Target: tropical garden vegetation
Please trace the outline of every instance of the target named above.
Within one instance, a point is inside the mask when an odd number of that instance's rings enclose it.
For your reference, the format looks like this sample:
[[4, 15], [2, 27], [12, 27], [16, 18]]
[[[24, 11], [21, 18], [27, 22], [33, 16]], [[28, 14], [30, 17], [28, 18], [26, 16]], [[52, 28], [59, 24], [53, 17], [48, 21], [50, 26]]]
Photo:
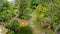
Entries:
[[[60, 34], [59, 31], [60, 33], [60, 0], [0, 0], [0, 25], [4, 26], [7, 30], [8, 28], [8, 32], [5, 33], [7, 34]], [[38, 33], [38, 31], [39, 31], [39, 32]]]

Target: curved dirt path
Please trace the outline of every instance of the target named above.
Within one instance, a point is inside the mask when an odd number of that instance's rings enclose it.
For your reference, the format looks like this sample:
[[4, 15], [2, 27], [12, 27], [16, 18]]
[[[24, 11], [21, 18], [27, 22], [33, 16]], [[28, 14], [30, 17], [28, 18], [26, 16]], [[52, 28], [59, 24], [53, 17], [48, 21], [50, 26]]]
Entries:
[[36, 34], [42, 34], [38, 28], [36, 28], [33, 22], [33, 20], [34, 20], [36, 16], [32, 14], [29, 15], [32, 16], [32, 17], [29, 22], [30, 25], [33, 30], [33, 33]]
[[19, 19], [17, 20], [20, 21], [22, 23], [29, 24], [33, 31], [33, 34], [44, 34], [46, 33], [42, 32], [35, 26], [33, 21], [35, 20], [36, 16], [34, 14], [30, 14], [28, 15], [32, 16], [30, 20], [29, 21], [22, 19], [17, 18], [17, 16], [11, 20]]

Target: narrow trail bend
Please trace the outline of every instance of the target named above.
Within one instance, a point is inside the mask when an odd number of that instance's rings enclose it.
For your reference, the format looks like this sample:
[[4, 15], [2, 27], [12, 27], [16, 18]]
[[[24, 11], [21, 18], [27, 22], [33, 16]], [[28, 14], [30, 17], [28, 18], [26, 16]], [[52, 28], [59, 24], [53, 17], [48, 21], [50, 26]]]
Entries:
[[33, 21], [35, 20], [36, 16], [34, 14], [30, 14], [28, 15], [32, 16], [30, 20], [28, 21], [24, 19], [19, 19], [17, 17], [13, 18], [12, 20], [18, 19], [19, 22], [20, 21], [22, 23], [29, 24], [33, 31], [33, 34], [42, 34], [46, 34], [44, 33], [45, 32], [41, 33], [41, 31], [35, 26]]
[[32, 17], [29, 22], [30, 25], [33, 30], [33, 33], [36, 34], [41, 34], [40, 30], [36, 28], [33, 22], [33, 20], [34, 20], [36, 16], [32, 14], [29, 15], [32, 16]]

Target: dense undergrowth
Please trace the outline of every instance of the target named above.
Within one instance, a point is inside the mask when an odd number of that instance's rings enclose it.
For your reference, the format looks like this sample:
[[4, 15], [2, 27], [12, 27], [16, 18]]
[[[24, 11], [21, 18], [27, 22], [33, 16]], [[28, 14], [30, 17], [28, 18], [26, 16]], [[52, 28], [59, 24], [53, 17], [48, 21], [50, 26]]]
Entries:
[[21, 24], [16, 20], [12, 21], [8, 21], [7, 26], [6, 24], [6, 29], [7, 27], [9, 31], [8, 34], [33, 34], [31, 27], [29, 25]]
[[[59, 10], [60, 11], [58, 7], [59, 7], [59, 4], [58, 0], [53, 0], [52, 2], [50, 1], [46, 2], [45, 0], [43, 4], [38, 5], [33, 13], [36, 15], [36, 19], [33, 21], [37, 21], [33, 23], [37, 26], [41, 26], [40, 27], [40, 29], [43, 30], [47, 31], [48, 34], [52, 34], [54, 33], [52, 32], [57, 33], [60, 31], [60, 29], [59, 24], [60, 26], [59, 22], [60, 23], [59, 19], [60, 21], [59, 17], [60, 19], [59, 15], [60, 17], [59, 12], [60, 14]], [[47, 30], [50, 29], [51, 31], [51, 33]], [[53, 3], [53, 1], [56, 2], [56, 3]], [[57, 2], [58, 4], [56, 4]], [[49, 3], [50, 2], [52, 3]], [[57, 6], [56, 7], [56, 5], [57, 5]], [[40, 24], [41, 25], [39, 25], [39, 24]], [[49, 32], [50, 33], [48, 33], [48, 32]]]
[[[28, 23], [28, 25], [22, 24], [19, 22], [18, 23], [18, 19], [23, 19], [30, 20], [31, 18], [32, 17], [28, 14], [32, 14], [32, 13], [36, 16], [35, 19], [36, 20], [32, 20], [35, 22], [33, 22], [36, 27], [36, 28], [40, 29], [41, 32], [45, 32], [47, 34], [52, 34], [59, 33], [60, 29], [60, 0], [16, 0], [12, 2], [11, 2], [7, 0], [0, 0], [0, 23], [1, 21], [0, 25], [2, 23], [6, 24], [4, 26], [9, 30], [8, 34], [33, 34], [33, 32], [31, 31], [33, 31], [29, 25]], [[17, 18], [17, 20], [15, 19], [12, 18]], [[48, 30], [49, 30], [49, 31], [48, 32]]]
[[[17, 20], [16, 19], [13, 19], [15, 17], [18, 18], [19, 17], [19, 19], [27, 19], [28, 20], [30, 16], [29, 15], [26, 15], [27, 14], [21, 16], [21, 15], [19, 15], [20, 13], [18, 13], [19, 11], [18, 11], [18, 6], [16, 7], [14, 2], [9, 2], [7, 0], [1, 0], [0, 3], [2, 5], [0, 6], [0, 22], [1, 22], [5, 24], [3, 26], [5, 26], [8, 30], [7, 34], [33, 34], [31, 27], [29, 25], [21, 24], [20, 22], [18, 22], [18, 19]], [[18, 14], [19, 16], [16, 15]], [[16, 16], [17, 16], [17, 17]], [[20, 17], [19, 16], [20, 16]], [[1, 24], [2, 25], [2, 24]]]

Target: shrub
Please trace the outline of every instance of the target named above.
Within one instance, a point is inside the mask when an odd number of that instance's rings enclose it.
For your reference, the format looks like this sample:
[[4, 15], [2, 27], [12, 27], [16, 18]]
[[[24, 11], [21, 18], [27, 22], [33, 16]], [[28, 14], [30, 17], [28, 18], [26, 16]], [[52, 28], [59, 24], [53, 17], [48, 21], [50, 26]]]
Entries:
[[27, 26], [23, 27], [20, 28], [20, 32], [18, 33], [23, 34], [33, 34], [31, 27]]
[[10, 32], [7, 33], [9, 34], [15, 34], [15, 32], [14, 31], [10, 31]]
[[0, 22], [3, 21], [4, 22], [10, 19], [11, 19], [11, 17], [15, 16], [15, 10], [13, 6], [14, 5], [9, 2], [7, 1], [9, 0], [3, 0], [1, 1], [0, 2], [1, 6], [0, 4]]
[[16, 20], [12, 21], [14, 20], [12, 20], [8, 22], [6, 26], [8, 29], [15, 32], [19, 30], [20, 28], [20, 23]]
[[29, 25], [23, 26], [16, 20], [13, 21], [12, 19], [10, 22], [9, 20], [6, 26], [10, 31], [9, 30], [9, 34], [32, 34], [32, 30], [31, 27], [27, 26]]
[[19, 15], [19, 18], [24, 19], [25, 19], [29, 20], [31, 17], [32, 16], [26, 15]]

